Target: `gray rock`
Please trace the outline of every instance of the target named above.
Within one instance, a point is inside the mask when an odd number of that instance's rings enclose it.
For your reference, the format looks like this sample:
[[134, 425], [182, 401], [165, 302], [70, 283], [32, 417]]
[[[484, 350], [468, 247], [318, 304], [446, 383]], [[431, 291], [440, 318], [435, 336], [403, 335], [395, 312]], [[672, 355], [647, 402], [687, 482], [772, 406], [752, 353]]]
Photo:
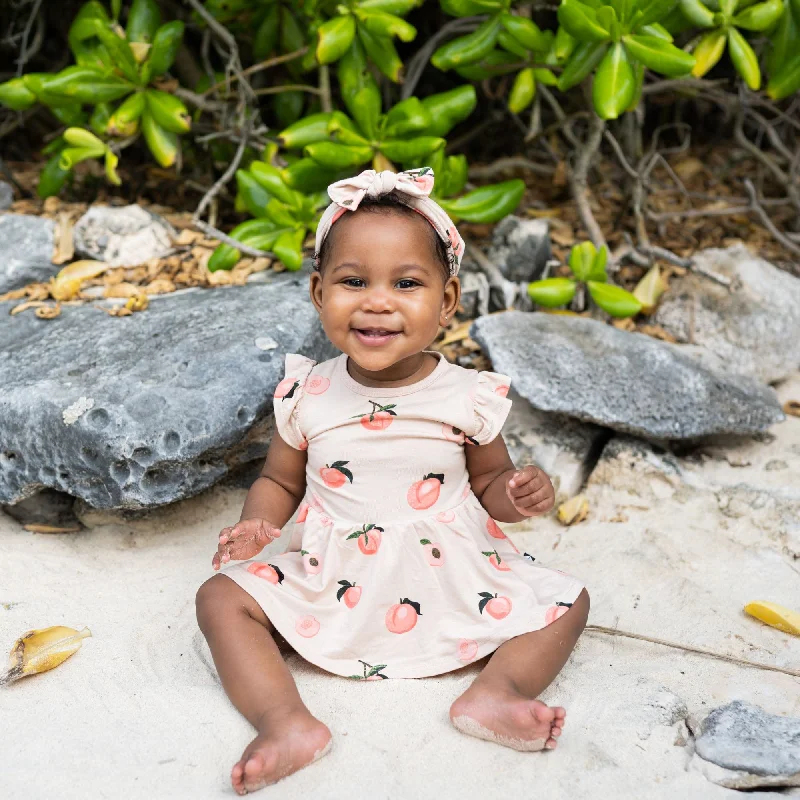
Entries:
[[489, 259], [498, 266], [503, 275], [509, 280], [516, 282], [537, 280], [541, 276], [547, 263], [552, 258], [548, 221], [541, 219], [524, 219], [514, 216], [508, 216], [495, 227], [493, 238], [493, 244], [488, 254]]
[[607, 430], [595, 425], [579, 422], [563, 415], [543, 412], [534, 408], [512, 388], [509, 395], [513, 405], [503, 429], [503, 436], [512, 460], [517, 467], [532, 463], [542, 468], [552, 480], [556, 493], [557, 504], [579, 493], [604, 443], [610, 434]]
[[12, 204], [14, 200], [14, 191], [12, 186], [8, 183], [4, 181], [0, 181], [0, 211], [7, 210]]
[[461, 288], [461, 304], [467, 317], [472, 318], [487, 314], [489, 309], [489, 297], [490, 289], [488, 281], [485, 275], [479, 272], [465, 272], [460, 274]]
[[[19, 315], [0, 329], [0, 502], [14, 504], [46, 486], [68, 493], [99, 509], [137, 509], [169, 503], [201, 492], [239, 465], [265, 456], [271, 426], [272, 394], [283, 373], [285, 352], [299, 352], [321, 361], [336, 354], [325, 337], [307, 292], [307, 273], [283, 273], [268, 283], [154, 296], [147, 311], [118, 319], [90, 306], [64, 307], [59, 318], [41, 321], [32, 314]], [[280, 345], [265, 352], [256, 342], [267, 335]], [[9, 303], [1, 303], [0, 318], [8, 319]]]
[[53, 526], [59, 528], [81, 528], [80, 523], [73, 510], [75, 499], [68, 494], [50, 489], [44, 489], [14, 505], [6, 505], [0, 506], [7, 514], [23, 525], [33, 524]]
[[0, 294], [22, 287], [29, 283], [49, 280], [60, 269], [50, 261], [53, 257], [55, 228], [53, 221], [45, 218], [27, 215], [3, 214], [0, 218], [0, 252], [2, 256], [0, 263]]
[[113, 266], [136, 266], [153, 258], [162, 257], [174, 251], [172, 238], [177, 233], [164, 219], [136, 205], [123, 207], [93, 206], [79, 219], [74, 228], [74, 243], [76, 252], [87, 258], [104, 261]]
[[623, 331], [587, 318], [514, 311], [477, 318], [471, 329], [471, 336], [484, 347], [496, 371], [510, 376], [517, 391], [537, 409], [557, 412], [625, 432], [656, 439], [692, 439], [716, 433], [749, 433], [764, 430], [784, 417], [774, 391], [749, 378], [715, 373], [653, 338]]
[[693, 272], [672, 280], [670, 290], [665, 294], [653, 320], [683, 343], [691, 340], [722, 359], [728, 372], [752, 377], [768, 384], [786, 378], [800, 366], [800, 280], [752, 254], [743, 245], [727, 249], [710, 249], [695, 256], [699, 266], [731, 278], [731, 290]]
[[725, 706], [713, 709], [702, 723], [700, 733], [695, 740], [695, 762], [691, 768], [702, 772], [714, 782], [726, 787], [747, 789], [768, 786], [800, 786], [800, 718], [769, 714], [759, 707], [737, 700]]

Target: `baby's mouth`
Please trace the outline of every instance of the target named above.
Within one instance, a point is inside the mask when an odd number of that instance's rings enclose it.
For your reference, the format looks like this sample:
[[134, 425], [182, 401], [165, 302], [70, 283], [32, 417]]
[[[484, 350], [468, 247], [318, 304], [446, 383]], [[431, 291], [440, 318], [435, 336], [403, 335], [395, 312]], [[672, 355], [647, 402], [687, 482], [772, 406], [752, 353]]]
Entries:
[[354, 332], [359, 340], [364, 344], [369, 345], [380, 345], [390, 341], [400, 334], [400, 331], [395, 331], [386, 329], [372, 328], [368, 328], [364, 329], [354, 328]]

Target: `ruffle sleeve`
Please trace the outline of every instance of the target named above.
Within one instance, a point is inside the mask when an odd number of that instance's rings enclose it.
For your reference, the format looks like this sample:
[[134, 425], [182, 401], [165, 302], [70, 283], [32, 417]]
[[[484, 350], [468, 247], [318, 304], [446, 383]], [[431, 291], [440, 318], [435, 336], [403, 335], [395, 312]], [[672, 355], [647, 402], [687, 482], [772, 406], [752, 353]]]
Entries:
[[472, 392], [474, 415], [474, 428], [471, 437], [477, 441], [479, 445], [487, 444], [495, 439], [499, 435], [512, 406], [512, 401], [507, 397], [510, 387], [510, 377], [501, 374], [487, 371], [483, 371], [478, 373], [475, 385]]
[[299, 408], [305, 385], [310, 373], [316, 362], [299, 354], [287, 353], [285, 357], [285, 377], [277, 386], [274, 393], [273, 405], [276, 427], [282, 439], [294, 449], [305, 450], [308, 445], [306, 438], [299, 425]]

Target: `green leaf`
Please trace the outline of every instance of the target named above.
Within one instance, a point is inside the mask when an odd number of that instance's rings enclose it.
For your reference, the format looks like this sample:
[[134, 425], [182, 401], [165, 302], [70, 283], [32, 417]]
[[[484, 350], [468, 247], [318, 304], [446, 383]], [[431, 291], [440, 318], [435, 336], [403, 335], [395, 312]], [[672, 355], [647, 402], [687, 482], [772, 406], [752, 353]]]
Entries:
[[695, 25], [702, 28], [709, 28], [714, 26], [714, 12], [711, 10], [699, 0], [680, 0], [680, 5], [683, 15]]
[[121, 180], [116, 170], [120, 158], [110, 149], [107, 149], [105, 153], [104, 166], [106, 176], [109, 182], [117, 186], [121, 185]]
[[249, 213], [255, 217], [264, 217], [266, 213], [266, 208], [267, 204], [271, 198], [270, 193], [246, 170], [240, 169], [236, 171], [236, 176], [238, 191], [238, 196]]
[[413, 96], [399, 102], [386, 114], [383, 134], [390, 138], [400, 137], [429, 128], [432, 124], [433, 120], [430, 112], [417, 97]]
[[262, 161], [254, 161], [250, 166], [250, 173], [269, 193], [285, 204], [292, 205], [297, 202], [297, 194], [285, 184], [281, 176], [281, 171], [277, 168]]
[[570, 268], [578, 280], [583, 281], [587, 280], [592, 269], [596, 257], [597, 251], [593, 243], [588, 241], [574, 246], [570, 253], [568, 261]]
[[[767, 71], [772, 77], [781, 71], [787, 63], [800, 53], [800, 29], [795, 22], [793, 14], [789, 12], [784, 14], [780, 19], [770, 38], [771, 45], [767, 62]], [[798, 7], [800, 7], [800, 0], [798, 0]]]
[[770, 98], [776, 101], [784, 99], [792, 94], [800, 88], [800, 53], [795, 58], [788, 62], [777, 72], [771, 78], [767, 87], [767, 93]]
[[436, 50], [431, 58], [431, 62], [436, 68], [444, 71], [476, 62], [487, 56], [493, 48], [501, 26], [499, 17], [491, 17], [472, 33], [458, 38], [447, 43]]
[[157, 123], [149, 112], [145, 111], [142, 117], [142, 132], [149, 148], [159, 165], [166, 168], [173, 166], [177, 158], [179, 144], [176, 134], [166, 130]]
[[696, 60], [694, 56], [657, 37], [646, 35], [630, 35], [622, 38], [629, 56], [642, 63], [646, 67], [658, 73], [673, 77], [678, 77], [690, 73], [695, 64]]
[[558, 80], [558, 89], [563, 92], [582, 82], [602, 60], [608, 50], [609, 46], [607, 42], [596, 43], [590, 42], [582, 42], [577, 45]]
[[415, 165], [425, 160], [435, 151], [444, 147], [446, 143], [443, 138], [428, 136], [421, 136], [404, 140], [386, 140], [381, 145], [381, 152], [390, 160], [409, 165]]
[[783, 0], [766, 0], [766, 2], [758, 3], [749, 7], [733, 18], [733, 23], [736, 27], [754, 31], [765, 31], [774, 25], [783, 14], [785, 9]]
[[184, 29], [184, 22], [174, 21], [161, 26], [156, 33], [146, 64], [150, 78], [157, 77], [168, 71], [174, 62], [183, 39]]
[[501, 0], [440, 0], [440, 4], [443, 11], [451, 16], [458, 17], [463, 17], [494, 13], [503, 7]]
[[105, 143], [95, 135], [86, 129], [81, 128], [71, 127], [66, 130], [63, 135], [64, 140], [70, 145], [77, 148], [83, 148], [92, 151], [94, 156], [104, 155], [106, 147]]
[[161, 14], [157, 0], [133, 0], [129, 14], [126, 30], [127, 40], [131, 42], [141, 42], [152, 43], [157, 30], [161, 22]]
[[156, 122], [165, 129], [173, 133], [187, 133], [191, 127], [191, 119], [185, 105], [176, 97], [160, 90], [148, 89], [145, 94], [146, 103], [150, 113]]
[[568, 304], [574, 296], [577, 288], [576, 282], [567, 278], [550, 278], [532, 282], [528, 284], [527, 292], [532, 301], [539, 305], [550, 308], [558, 307]]
[[273, 3], [268, 9], [265, 15], [259, 24], [253, 40], [253, 55], [256, 60], [264, 60], [274, 52], [277, 46], [280, 30], [280, 3]]
[[472, 191], [454, 200], [440, 200], [439, 203], [454, 220], [463, 219], [469, 222], [484, 223], [496, 222], [514, 211], [520, 203], [525, 190], [525, 183], [519, 179], [515, 179], [482, 187]]
[[509, 110], [513, 113], [519, 114], [532, 103], [535, 95], [536, 83], [533, 68], [524, 68], [518, 73], [513, 84], [509, 95], [508, 106]]
[[369, 58], [378, 68], [382, 73], [395, 83], [401, 83], [403, 74], [403, 64], [392, 41], [389, 37], [375, 36], [360, 25], [357, 30], [359, 38]]
[[607, 279], [606, 268], [608, 257], [608, 249], [606, 245], [603, 245], [595, 256], [590, 270], [586, 279], [598, 282], [605, 282]]
[[596, 112], [603, 120], [616, 119], [629, 106], [634, 96], [636, 82], [633, 69], [628, 58], [625, 48], [620, 42], [611, 46], [598, 67], [593, 86], [593, 101]]
[[610, 40], [610, 31], [606, 29], [600, 24], [596, 12], [591, 7], [576, 0], [564, 0], [558, 9], [558, 20], [568, 33], [580, 41], [589, 42], [606, 42]]
[[125, 99], [111, 115], [105, 127], [105, 132], [113, 136], [129, 136], [134, 134], [137, 128], [139, 120], [144, 112], [146, 105], [144, 93], [136, 92]]
[[372, 148], [342, 145], [334, 142], [316, 142], [305, 146], [304, 154], [323, 166], [333, 170], [354, 169], [368, 162], [372, 156]]
[[678, 4], [678, 0], [641, 0], [636, 6], [637, 10], [641, 11], [642, 15], [637, 24], [637, 30], [641, 30], [642, 27], [660, 22], [668, 16]]
[[695, 77], [703, 77], [719, 60], [724, 52], [726, 41], [725, 31], [722, 29], [717, 29], [705, 34], [694, 49], [693, 54], [696, 60], [692, 73]]
[[37, 187], [37, 194], [41, 199], [56, 195], [60, 192], [72, 170], [62, 168], [60, 164], [60, 152], [49, 159], [39, 175], [39, 181]]
[[557, 63], [561, 63], [567, 60], [574, 50], [577, 44], [575, 37], [571, 36], [563, 26], [559, 26], [552, 47], [552, 54], [555, 58]]
[[[69, 67], [54, 75], [26, 75], [26, 86], [37, 95], [42, 102], [49, 102], [40, 95], [57, 96], [53, 99], [72, 100], [84, 103], [94, 103], [114, 101], [130, 93], [134, 88], [133, 84], [123, 78], [108, 74], [89, 67], [75, 66]], [[31, 85], [33, 81], [38, 89]]]
[[[504, 50], [495, 49], [479, 61], [472, 64], [456, 68], [455, 72], [465, 79], [478, 82], [505, 74], [514, 72], [519, 68], [520, 57]], [[498, 33], [498, 42], [501, 37]]]
[[339, 61], [338, 74], [342, 97], [351, 115], [356, 121], [365, 135], [370, 138], [376, 135], [382, 104], [380, 92], [376, 82], [369, 70], [364, 51], [359, 39], [354, 38], [348, 51]]
[[356, 22], [352, 15], [349, 14], [332, 18], [321, 25], [318, 31], [318, 42], [316, 50], [317, 60], [321, 65], [332, 63], [340, 59], [350, 47], [356, 32]]
[[486, 605], [493, 598], [490, 596], [488, 597], [483, 597], [483, 598], [479, 603], [479, 613], [483, 614], [482, 613]]
[[751, 90], [756, 91], [761, 87], [761, 75], [757, 56], [750, 45], [736, 28], [730, 27], [728, 31], [728, 46], [731, 59], [736, 69]]
[[422, 5], [422, 0], [362, 0], [357, 4], [360, 9], [381, 11], [403, 17], [414, 8]]
[[287, 185], [298, 191], [309, 192], [324, 191], [328, 185], [336, 180], [346, 177], [350, 174], [350, 170], [335, 170], [323, 167], [311, 158], [300, 158], [281, 171], [282, 176]]
[[430, 136], [444, 137], [459, 123], [466, 119], [476, 107], [477, 99], [475, 88], [470, 85], [463, 85], [452, 90], [432, 95], [422, 100], [423, 107], [430, 113], [431, 121], [426, 131]]
[[112, 58], [115, 67], [120, 70], [129, 81], [137, 83], [139, 79], [138, 65], [128, 42], [105, 24], [97, 20], [96, 27], [97, 35]]
[[[305, 235], [305, 228], [299, 228], [294, 230], [286, 231], [279, 236], [273, 247], [273, 251], [288, 270], [295, 271], [300, 269], [302, 262], [302, 246]], [[338, 468], [352, 483], [353, 479], [351, 472], [344, 468]]]
[[641, 310], [641, 303], [630, 293], [618, 286], [612, 284], [589, 281], [587, 284], [591, 297], [598, 306], [615, 318], [621, 318], [633, 316]]
[[387, 37], [391, 38], [395, 36], [404, 42], [411, 42], [416, 36], [416, 29], [400, 17], [378, 10], [364, 10], [356, 6], [355, 12], [362, 26], [375, 36]]
[[36, 95], [31, 92], [26, 86], [23, 78], [14, 78], [4, 83], [0, 84], [0, 104], [1, 104], [15, 111], [21, 111], [31, 107], [36, 103]]
[[322, 112], [309, 115], [290, 126], [277, 135], [279, 143], [283, 148], [298, 149], [314, 142], [328, 140], [328, 125], [331, 119], [331, 112]]
[[500, 14], [502, 25], [514, 39], [526, 49], [531, 51], [544, 52], [549, 48], [549, 43], [548, 39], [538, 26], [528, 18], [507, 13]]

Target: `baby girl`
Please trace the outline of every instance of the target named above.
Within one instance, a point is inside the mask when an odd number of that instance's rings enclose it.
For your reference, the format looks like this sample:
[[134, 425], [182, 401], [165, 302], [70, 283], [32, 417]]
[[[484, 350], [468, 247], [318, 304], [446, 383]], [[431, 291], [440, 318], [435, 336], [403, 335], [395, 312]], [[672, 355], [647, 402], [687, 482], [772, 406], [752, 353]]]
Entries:
[[[310, 293], [327, 336], [342, 355], [320, 363], [295, 353], [286, 355], [285, 376], [274, 393], [275, 432], [261, 474], [249, 490], [239, 523], [221, 532], [212, 568], [226, 567], [203, 584], [197, 595], [197, 617], [228, 697], [259, 732], [232, 769], [233, 788], [241, 795], [275, 782], [323, 756], [331, 746], [331, 731], [305, 707], [276, 642], [288, 643], [299, 655], [330, 673], [361, 681], [433, 676], [490, 656], [482, 671], [450, 708], [450, 720], [460, 732], [526, 751], [554, 748], [565, 724], [565, 711], [536, 699], [562, 669], [586, 623], [590, 600], [580, 581], [520, 553], [496, 522], [514, 522], [548, 512], [555, 502], [549, 477], [534, 465], [515, 469], [500, 432], [511, 406], [507, 376], [458, 367], [428, 348], [460, 304], [459, 267], [465, 244], [447, 214], [431, 198], [433, 171], [424, 168], [400, 173], [367, 171], [329, 186], [330, 204], [319, 223]], [[259, 560], [258, 556], [297, 511], [286, 552]]]

